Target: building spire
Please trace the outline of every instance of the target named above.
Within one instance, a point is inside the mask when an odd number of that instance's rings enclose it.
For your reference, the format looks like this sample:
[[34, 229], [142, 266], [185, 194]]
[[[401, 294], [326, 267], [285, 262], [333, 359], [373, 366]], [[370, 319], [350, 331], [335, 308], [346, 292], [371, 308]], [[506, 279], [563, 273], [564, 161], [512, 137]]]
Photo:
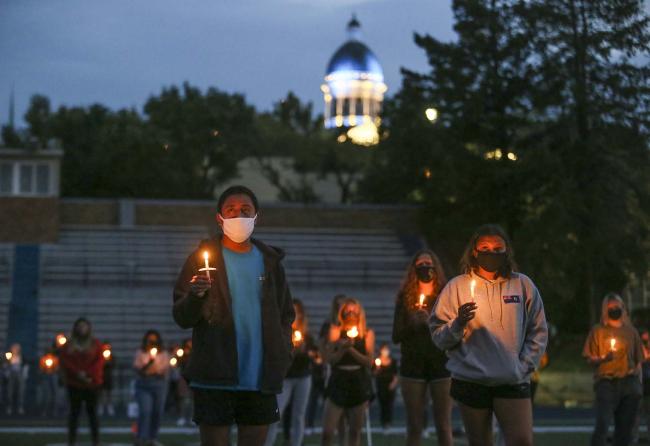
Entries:
[[15, 128], [14, 125], [15, 124], [14, 120], [15, 116], [14, 117], [15, 112], [14, 93], [15, 87], [13, 83], [10, 95], [9, 106], [9, 126], [12, 130]]
[[356, 14], [353, 13], [351, 19], [347, 25], [347, 30], [350, 40], [361, 40], [361, 26], [360, 22], [356, 19]]

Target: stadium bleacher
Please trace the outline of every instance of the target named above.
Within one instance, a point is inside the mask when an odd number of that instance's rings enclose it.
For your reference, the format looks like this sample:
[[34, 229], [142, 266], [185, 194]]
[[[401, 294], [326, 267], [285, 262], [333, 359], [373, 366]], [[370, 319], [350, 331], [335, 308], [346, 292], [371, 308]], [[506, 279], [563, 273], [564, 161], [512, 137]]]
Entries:
[[[90, 319], [99, 338], [111, 342], [116, 357], [130, 359], [146, 329], [157, 328], [167, 342], [179, 342], [191, 334], [176, 326], [171, 316], [172, 288], [179, 270], [187, 256], [207, 234], [204, 227], [101, 227], [95, 226], [66, 226], [61, 228], [58, 243], [42, 245], [39, 297], [39, 350], [43, 351], [58, 332], [69, 330], [73, 321], [81, 314]], [[284, 263], [293, 295], [304, 300], [312, 331], [317, 330], [328, 314], [331, 298], [336, 294], [343, 293], [360, 299], [366, 308], [369, 326], [376, 330], [378, 343], [390, 339], [395, 292], [399, 285], [411, 254], [399, 236], [390, 230], [303, 229], [259, 228], [254, 235], [270, 244], [284, 249], [286, 253]], [[10, 252], [0, 251], [0, 299], [4, 299], [3, 265], [9, 271]], [[6, 313], [0, 313], [0, 324], [6, 324]]]

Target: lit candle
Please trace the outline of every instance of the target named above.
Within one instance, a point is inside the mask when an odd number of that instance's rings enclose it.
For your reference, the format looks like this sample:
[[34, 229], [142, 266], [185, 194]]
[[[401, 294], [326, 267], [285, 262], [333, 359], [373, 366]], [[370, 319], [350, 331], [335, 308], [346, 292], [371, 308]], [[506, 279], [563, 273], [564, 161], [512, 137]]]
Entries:
[[178, 348], [176, 352], [176, 356], [180, 358], [181, 357], [184, 355], [184, 350], [182, 348]]
[[475, 299], [475, 292], [476, 280], [474, 279], [472, 279], [470, 283], [470, 291], [471, 299], [474, 303]]
[[108, 360], [110, 358], [111, 354], [111, 353], [110, 349], [105, 349], [102, 353], [104, 358]]
[[13, 355], [11, 352], [6, 352], [5, 355], [7, 361], [10, 361], [12, 359]]
[[611, 351], [615, 351], [616, 340], [615, 338], [611, 338], [610, 341], [610, 347]]
[[53, 360], [52, 359], [48, 357], [49, 358], [45, 359], [45, 364], [47, 368], [51, 368], [53, 364]]
[[204, 251], [203, 255], [205, 263], [205, 267], [206, 275], [207, 279], [210, 280], [210, 269], [208, 260], [209, 256], [209, 255], [208, 251]]
[[419, 299], [419, 305], [418, 305], [421, 309], [424, 305], [424, 302], [426, 297], [425, 294], [420, 294]]
[[56, 336], [56, 341], [59, 346], [62, 346], [66, 344], [67, 340], [64, 334], [61, 333]]
[[178, 361], [176, 357], [172, 357], [169, 362], [171, 367], [176, 367]]
[[347, 332], [346, 333], [349, 338], [356, 338], [359, 334], [358, 330], [356, 326], [353, 326], [351, 329], [347, 330]]
[[381, 365], [381, 360], [380, 358], [376, 358], [375, 361], [375, 365], [378, 367], [382, 366]]
[[295, 330], [294, 333], [294, 340], [297, 344], [298, 343], [302, 341], [302, 334], [299, 330]]
[[158, 351], [159, 350], [155, 347], [152, 347], [150, 350], [150, 354], [153, 358], [154, 357], [157, 355]]

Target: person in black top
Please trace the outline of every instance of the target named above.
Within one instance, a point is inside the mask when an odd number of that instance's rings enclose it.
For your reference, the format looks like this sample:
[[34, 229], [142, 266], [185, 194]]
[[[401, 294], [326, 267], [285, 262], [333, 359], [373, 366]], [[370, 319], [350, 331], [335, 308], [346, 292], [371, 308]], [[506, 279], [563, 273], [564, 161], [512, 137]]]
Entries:
[[331, 366], [331, 373], [326, 390], [326, 397], [323, 420], [322, 445], [330, 445], [342, 415], [347, 414], [348, 424], [348, 438], [350, 446], [360, 446], [362, 428], [367, 404], [373, 396], [371, 375], [370, 371], [373, 364], [375, 335], [373, 331], [367, 328], [365, 313], [359, 301], [352, 298], [345, 298], [339, 310], [338, 325], [331, 325], [327, 342], [323, 351], [323, 357]]
[[380, 407], [380, 416], [382, 428], [385, 430], [391, 425], [393, 414], [393, 408], [398, 380], [398, 363], [391, 357], [389, 344], [383, 342], [380, 347], [380, 353], [379, 357], [375, 359], [375, 378], [378, 400]]
[[394, 343], [401, 345], [400, 385], [407, 415], [407, 446], [420, 446], [424, 424], [423, 416], [428, 392], [432, 398], [434, 421], [439, 445], [448, 446], [452, 444], [451, 414], [452, 402], [450, 395], [450, 374], [445, 367], [447, 359], [446, 354], [435, 346], [431, 337], [428, 321], [438, 295], [446, 283], [446, 279], [440, 261], [432, 250], [420, 250], [413, 258], [408, 267], [406, 275], [396, 300], [392, 338]]
[[[303, 303], [298, 299], [293, 298], [293, 303], [296, 316], [292, 326], [293, 360], [283, 383], [283, 390], [277, 397], [279, 410], [282, 414], [286, 407], [291, 403], [290, 446], [301, 446], [304, 434], [305, 415], [311, 384], [311, 367], [313, 351], [317, 350], [317, 346], [308, 331], [308, 326]], [[270, 426], [265, 445], [270, 446], [274, 444], [279, 422]]]

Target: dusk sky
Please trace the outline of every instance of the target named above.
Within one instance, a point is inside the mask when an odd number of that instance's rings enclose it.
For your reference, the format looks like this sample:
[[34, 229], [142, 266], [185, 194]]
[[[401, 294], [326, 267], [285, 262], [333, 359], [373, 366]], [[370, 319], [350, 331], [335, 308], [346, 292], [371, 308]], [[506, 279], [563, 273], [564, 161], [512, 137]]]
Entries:
[[7, 123], [10, 91], [15, 86], [16, 118], [20, 125], [31, 95], [39, 92], [49, 97], [55, 110], [59, 105], [77, 106], [100, 103], [113, 108], [134, 107], [140, 110], [148, 97], [159, 93], [162, 87], [188, 82], [203, 89], [212, 86], [228, 92], [241, 92], [258, 110], [267, 110], [291, 89], [302, 99], [314, 101], [316, 113], [322, 112], [322, 97], [319, 89], [329, 57], [346, 39], [345, 26], [354, 12], [362, 24], [363, 40], [377, 55], [383, 67], [389, 95], [396, 92], [401, 84], [400, 66], [422, 71], [428, 69], [425, 55], [413, 42], [413, 32], [427, 33], [444, 40], [453, 40], [451, 2], [447, 0], [161, 0], [154, 1], [128, 0], [98, 1], [94, 0], [0, 0], [0, 123]]

